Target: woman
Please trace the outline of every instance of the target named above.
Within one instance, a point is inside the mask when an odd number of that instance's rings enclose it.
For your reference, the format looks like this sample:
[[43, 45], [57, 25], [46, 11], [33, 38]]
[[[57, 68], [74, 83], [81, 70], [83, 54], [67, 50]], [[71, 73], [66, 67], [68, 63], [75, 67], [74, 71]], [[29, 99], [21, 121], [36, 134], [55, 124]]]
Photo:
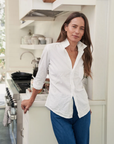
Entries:
[[50, 88], [48, 97], [45, 105], [50, 109], [51, 120], [54, 132], [56, 137], [59, 144], [89, 144], [89, 138], [90, 116], [90, 108], [88, 100], [88, 97], [82, 82], [83, 76], [91, 76], [91, 72], [92, 56], [90, 46], [92, 46], [90, 36], [88, 20], [84, 14], [78, 12], [74, 12], [67, 18], [62, 27], [60, 34], [58, 38], [57, 43], [47, 44], [42, 54], [39, 66], [39, 69], [33, 84], [33, 90], [31, 98], [22, 102], [21, 106], [25, 114], [34, 101], [37, 94], [41, 92], [47, 73], [49, 67], [50, 84]]

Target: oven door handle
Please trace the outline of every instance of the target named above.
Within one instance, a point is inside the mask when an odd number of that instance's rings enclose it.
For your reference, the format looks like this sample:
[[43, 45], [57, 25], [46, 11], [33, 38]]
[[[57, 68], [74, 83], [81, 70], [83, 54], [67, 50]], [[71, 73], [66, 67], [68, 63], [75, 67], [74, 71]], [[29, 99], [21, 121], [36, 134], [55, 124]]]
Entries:
[[11, 113], [8, 109], [8, 115], [11, 120], [16, 120], [17, 119], [17, 115], [13, 114], [11, 114]]

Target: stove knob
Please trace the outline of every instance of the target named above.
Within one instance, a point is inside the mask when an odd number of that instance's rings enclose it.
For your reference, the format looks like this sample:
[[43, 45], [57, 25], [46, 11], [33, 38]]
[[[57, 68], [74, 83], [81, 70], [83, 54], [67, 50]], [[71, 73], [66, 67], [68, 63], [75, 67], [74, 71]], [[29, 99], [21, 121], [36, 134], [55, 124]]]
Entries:
[[6, 91], [9, 91], [7, 87], [6, 86]]
[[11, 96], [12, 95], [8, 94], [9, 98], [11, 98]]
[[11, 97], [11, 102], [13, 102], [13, 99]]
[[9, 91], [8, 87], [6, 90], [7, 94]]
[[11, 92], [7, 91], [7, 95], [10, 95], [10, 93]]
[[9, 96], [11, 103], [13, 100], [10, 94]]
[[11, 98], [10, 98], [13, 103], [13, 101], [12, 96]]
[[10, 99], [10, 104], [13, 108], [14, 107], [14, 103], [12, 99]]
[[11, 106], [14, 107], [14, 103], [12, 101]]

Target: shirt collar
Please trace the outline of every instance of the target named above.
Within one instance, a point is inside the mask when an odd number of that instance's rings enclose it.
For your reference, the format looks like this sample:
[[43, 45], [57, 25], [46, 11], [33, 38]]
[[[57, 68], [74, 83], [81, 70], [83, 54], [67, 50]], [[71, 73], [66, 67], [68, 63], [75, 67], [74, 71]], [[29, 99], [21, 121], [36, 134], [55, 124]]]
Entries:
[[70, 45], [70, 44], [67, 38], [65, 40], [61, 42], [63, 49], [64, 49]]
[[[78, 47], [78, 51], [84, 50], [87, 46], [88, 45], [86, 45], [80, 41], [79, 41], [77, 45]], [[61, 42], [61, 43], [63, 47], [64, 50], [67, 46], [71, 45], [70, 44], [67, 38], [65, 40]]]
[[77, 45], [78, 47], [78, 51], [84, 50], [84, 49], [88, 46], [83, 43], [84, 42], [79, 41]]

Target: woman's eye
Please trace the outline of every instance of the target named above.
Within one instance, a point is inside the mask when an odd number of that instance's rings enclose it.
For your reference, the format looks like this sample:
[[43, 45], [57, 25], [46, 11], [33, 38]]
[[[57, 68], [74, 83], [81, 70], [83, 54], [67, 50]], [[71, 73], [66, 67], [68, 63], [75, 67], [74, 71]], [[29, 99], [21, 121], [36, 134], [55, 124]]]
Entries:
[[84, 30], [84, 28], [79, 28], [82, 30]]
[[76, 28], [76, 26], [73, 26], [73, 28]]

